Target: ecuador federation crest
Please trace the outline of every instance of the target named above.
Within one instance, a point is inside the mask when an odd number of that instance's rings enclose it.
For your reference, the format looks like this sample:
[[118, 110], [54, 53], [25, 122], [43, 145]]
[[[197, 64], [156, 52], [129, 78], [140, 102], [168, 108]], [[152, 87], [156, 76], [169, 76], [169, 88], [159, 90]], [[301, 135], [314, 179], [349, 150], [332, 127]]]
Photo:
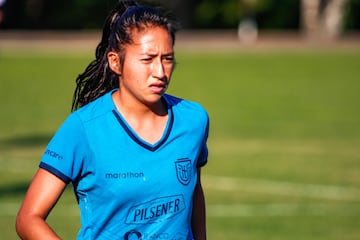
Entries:
[[178, 159], [175, 163], [177, 177], [180, 183], [184, 185], [188, 185], [191, 180], [191, 160], [187, 158], [182, 158], [184, 159]]

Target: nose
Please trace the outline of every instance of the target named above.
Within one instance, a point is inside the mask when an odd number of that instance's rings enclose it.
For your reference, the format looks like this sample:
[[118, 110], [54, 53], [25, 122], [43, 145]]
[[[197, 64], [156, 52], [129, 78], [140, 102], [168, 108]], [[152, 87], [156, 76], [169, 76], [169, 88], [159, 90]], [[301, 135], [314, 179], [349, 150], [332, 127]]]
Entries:
[[161, 59], [155, 59], [153, 63], [153, 67], [152, 71], [153, 77], [160, 78], [158, 79], [162, 79], [164, 78], [166, 74], [165, 73], [165, 68], [163, 63], [162, 63]]

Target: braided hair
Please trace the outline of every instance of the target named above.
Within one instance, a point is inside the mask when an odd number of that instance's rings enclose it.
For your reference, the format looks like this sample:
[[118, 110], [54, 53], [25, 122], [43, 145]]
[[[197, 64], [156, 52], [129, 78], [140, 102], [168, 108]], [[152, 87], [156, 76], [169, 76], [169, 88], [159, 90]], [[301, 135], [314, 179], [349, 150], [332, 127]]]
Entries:
[[113, 72], [110, 68], [108, 62], [107, 55], [109, 51], [115, 51], [119, 52], [121, 65], [123, 64], [125, 56], [124, 45], [133, 43], [131, 32], [134, 29], [141, 31], [149, 27], [162, 27], [168, 31], [172, 38], [173, 46], [175, 42], [175, 33], [177, 29], [176, 23], [172, 21], [170, 15], [163, 12], [163, 10], [157, 7], [141, 6], [132, 0], [119, 1], [107, 17], [104, 23], [101, 41], [96, 47], [95, 60], [91, 61], [82, 74], [79, 74], [76, 80], [76, 87], [73, 95], [72, 112], [112, 90], [119, 87], [120, 81], [120, 76]]

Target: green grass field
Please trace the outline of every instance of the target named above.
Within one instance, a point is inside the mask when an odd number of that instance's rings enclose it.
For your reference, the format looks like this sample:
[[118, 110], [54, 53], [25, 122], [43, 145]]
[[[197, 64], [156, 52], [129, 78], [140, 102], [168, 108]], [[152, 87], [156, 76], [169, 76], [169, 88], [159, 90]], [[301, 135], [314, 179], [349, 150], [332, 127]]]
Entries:
[[[207, 108], [211, 118], [211, 130], [209, 142], [210, 156], [208, 164], [203, 170], [203, 183], [206, 195], [208, 239], [285, 240], [291, 239], [322, 240], [360, 240], [360, 48], [349, 51], [337, 49], [333, 50], [239, 51], [209, 52], [199, 51], [178, 51], [176, 68], [169, 93], [200, 102]], [[69, 113], [75, 78], [91, 59], [92, 50], [85, 54], [68, 52], [48, 53], [41, 51], [15, 51], [0, 49], [0, 230], [2, 239], [17, 239], [14, 228], [15, 216], [30, 181], [36, 169], [47, 142]], [[74, 239], [79, 226], [79, 215], [70, 186], [49, 217], [49, 222], [64, 239]]]

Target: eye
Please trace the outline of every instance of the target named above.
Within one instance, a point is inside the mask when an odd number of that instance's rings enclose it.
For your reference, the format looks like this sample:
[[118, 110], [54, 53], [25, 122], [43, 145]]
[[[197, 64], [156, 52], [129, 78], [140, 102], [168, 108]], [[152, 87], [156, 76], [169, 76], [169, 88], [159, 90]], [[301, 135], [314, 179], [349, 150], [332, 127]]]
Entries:
[[151, 57], [145, 57], [147, 58], [143, 58], [140, 60], [144, 63], [149, 63], [153, 60], [152, 59]]
[[173, 63], [174, 61], [174, 57], [170, 56], [166, 56], [168, 57], [164, 57], [163, 60], [168, 63]]

